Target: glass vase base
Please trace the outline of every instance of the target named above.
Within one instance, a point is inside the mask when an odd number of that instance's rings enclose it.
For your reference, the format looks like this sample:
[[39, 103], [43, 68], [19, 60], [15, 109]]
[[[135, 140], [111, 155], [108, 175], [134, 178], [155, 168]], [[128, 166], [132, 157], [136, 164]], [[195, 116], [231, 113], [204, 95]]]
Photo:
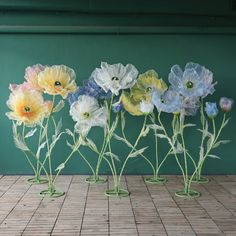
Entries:
[[147, 177], [146, 179], [145, 177], [145, 182], [151, 184], [162, 184], [167, 182], [167, 179], [162, 177]]
[[194, 183], [200, 183], [198, 184], [204, 183], [208, 183], [210, 180], [206, 177], [202, 176], [199, 178], [193, 178], [192, 181]]
[[175, 192], [175, 196], [188, 199], [200, 197], [199, 196], [202, 194], [197, 191], [193, 190], [189, 190], [187, 194], [186, 192], [183, 188], [182, 190], [179, 190]]
[[48, 180], [47, 179], [43, 179], [37, 178], [33, 177], [35, 178], [31, 178], [27, 179], [27, 183], [30, 184], [43, 184], [48, 183]]
[[85, 182], [87, 183], [94, 184], [100, 184], [108, 182], [107, 181], [107, 179], [101, 177], [97, 177], [91, 176], [87, 178], [86, 178]]
[[120, 197], [118, 198], [126, 197], [130, 195], [130, 192], [127, 190], [123, 189], [119, 189], [118, 191], [114, 189], [110, 189], [105, 191], [105, 195], [109, 197]]
[[40, 196], [44, 197], [57, 198], [62, 196], [66, 193], [65, 192], [57, 191], [58, 190], [53, 190], [53, 191], [49, 189], [45, 190], [44, 190], [39, 193]]

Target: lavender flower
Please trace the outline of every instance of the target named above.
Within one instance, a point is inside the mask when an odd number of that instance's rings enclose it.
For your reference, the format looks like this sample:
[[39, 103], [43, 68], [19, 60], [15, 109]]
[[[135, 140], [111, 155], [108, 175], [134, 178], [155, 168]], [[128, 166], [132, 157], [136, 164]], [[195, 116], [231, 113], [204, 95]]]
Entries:
[[220, 100], [219, 105], [222, 111], [226, 113], [230, 111], [231, 111], [234, 101], [232, 99], [224, 97], [223, 96]]

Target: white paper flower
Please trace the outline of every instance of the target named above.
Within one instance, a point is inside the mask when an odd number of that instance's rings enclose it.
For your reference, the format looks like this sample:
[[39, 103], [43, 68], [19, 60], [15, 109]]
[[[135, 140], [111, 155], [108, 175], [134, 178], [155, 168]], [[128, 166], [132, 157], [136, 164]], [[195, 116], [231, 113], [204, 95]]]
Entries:
[[127, 64], [126, 66], [120, 63], [111, 65], [105, 62], [101, 62], [101, 68], [96, 68], [93, 72], [91, 76], [92, 76], [97, 84], [106, 92], [110, 91], [117, 96], [118, 95], [120, 90], [130, 88], [135, 84], [138, 73], [138, 71], [135, 67], [135, 66], [131, 64]]
[[140, 103], [140, 108], [141, 112], [145, 113], [143, 114], [148, 114], [152, 112], [154, 108], [154, 106], [151, 102], [143, 101]]
[[107, 122], [107, 109], [104, 107], [100, 107], [97, 100], [93, 97], [85, 95], [83, 95], [79, 97], [77, 101], [72, 104], [70, 110], [70, 116], [71, 114], [73, 120], [76, 122], [75, 129], [76, 132], [81, 134], [82, 136], [86, 136], [92, 127], [96, 126], [105, 127]]

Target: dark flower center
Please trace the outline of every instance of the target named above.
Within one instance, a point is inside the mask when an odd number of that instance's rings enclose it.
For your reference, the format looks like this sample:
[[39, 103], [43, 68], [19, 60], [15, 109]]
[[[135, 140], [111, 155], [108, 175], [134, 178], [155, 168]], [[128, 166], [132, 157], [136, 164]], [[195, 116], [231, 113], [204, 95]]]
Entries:
[[57, 81], [55, 81], [54, 85], [57, 86], [61, 86], [61, 82]]
[[89, 118], [90, 114], [89, 112], [86, 112], [82, 115], [86, 118]]
[[118, 81], [120, 79], [117, 77], [112, 77], [111, 80], [114, 81]]
[[24, 111], [27, 113], [30, 112], [31, 108], [30, 110], [30, 107], [24, 107]]
[[191, 89], [192, 88], [193, 88], [194, 85], [193, 82], [189, 81], [188, 80], [186, 84], [187, 88]]
[[152, 91], [152, 87], [147, 87], [146, 90], [148, 92]]

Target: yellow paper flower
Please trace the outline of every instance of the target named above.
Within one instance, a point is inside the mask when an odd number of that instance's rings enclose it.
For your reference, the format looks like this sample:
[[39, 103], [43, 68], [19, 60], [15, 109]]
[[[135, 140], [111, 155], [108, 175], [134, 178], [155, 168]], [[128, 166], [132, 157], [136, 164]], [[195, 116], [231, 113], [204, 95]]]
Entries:
[[138, 116], [144, 115], [142, 111], [141, 113], [140, 106], [140, 102], [136, 100], [134, 100], [129, 92], [124, 92], [124, 90], [121, 96], [121, 98], [120, 98], [125, 110], [131, 114], [131, 115]]
[[39, 86], [43, 88], [45, 92], [51, 95], [60, 95], [64, 98], [66, 98], [69, 92], [70, 93], [75, 92], [77, 87], [75, 81], [76, 75], [73, 69], [70, 68], [64, 65], [55, 65], [50, 67], [46, 67], [43, 71], [39, 73], [38, 78], [38, 82]]
[[23, 123], [27, 126], [34, 126], [40, 122], [42, 121], [42, 120], [48, 112], [48, 107], [45, 103], [42, 96], [38, 91], [34, 90], [29, 90], [25, 91], [19, 90], [12, 93], [11, 93], [8, 101], [7, 102], [8, 107], [11, 111], [5, 114], [7, 115], [9, 119], [16, 120], [19, 124]]
[[157, 91], [163, 92], [167, 89], [167, 85], [165, 83], [162, 79], [158, 79], [158, 74], [153, 70], [149, 70], [143, 74], [140, 74], [135, 85], [131, 88], [131, 96], [132, 96], [134, 100], [139, 101], [144, 100], [150, 102], [151, 100], [152, 92], [155, 90], [159, 90]]

